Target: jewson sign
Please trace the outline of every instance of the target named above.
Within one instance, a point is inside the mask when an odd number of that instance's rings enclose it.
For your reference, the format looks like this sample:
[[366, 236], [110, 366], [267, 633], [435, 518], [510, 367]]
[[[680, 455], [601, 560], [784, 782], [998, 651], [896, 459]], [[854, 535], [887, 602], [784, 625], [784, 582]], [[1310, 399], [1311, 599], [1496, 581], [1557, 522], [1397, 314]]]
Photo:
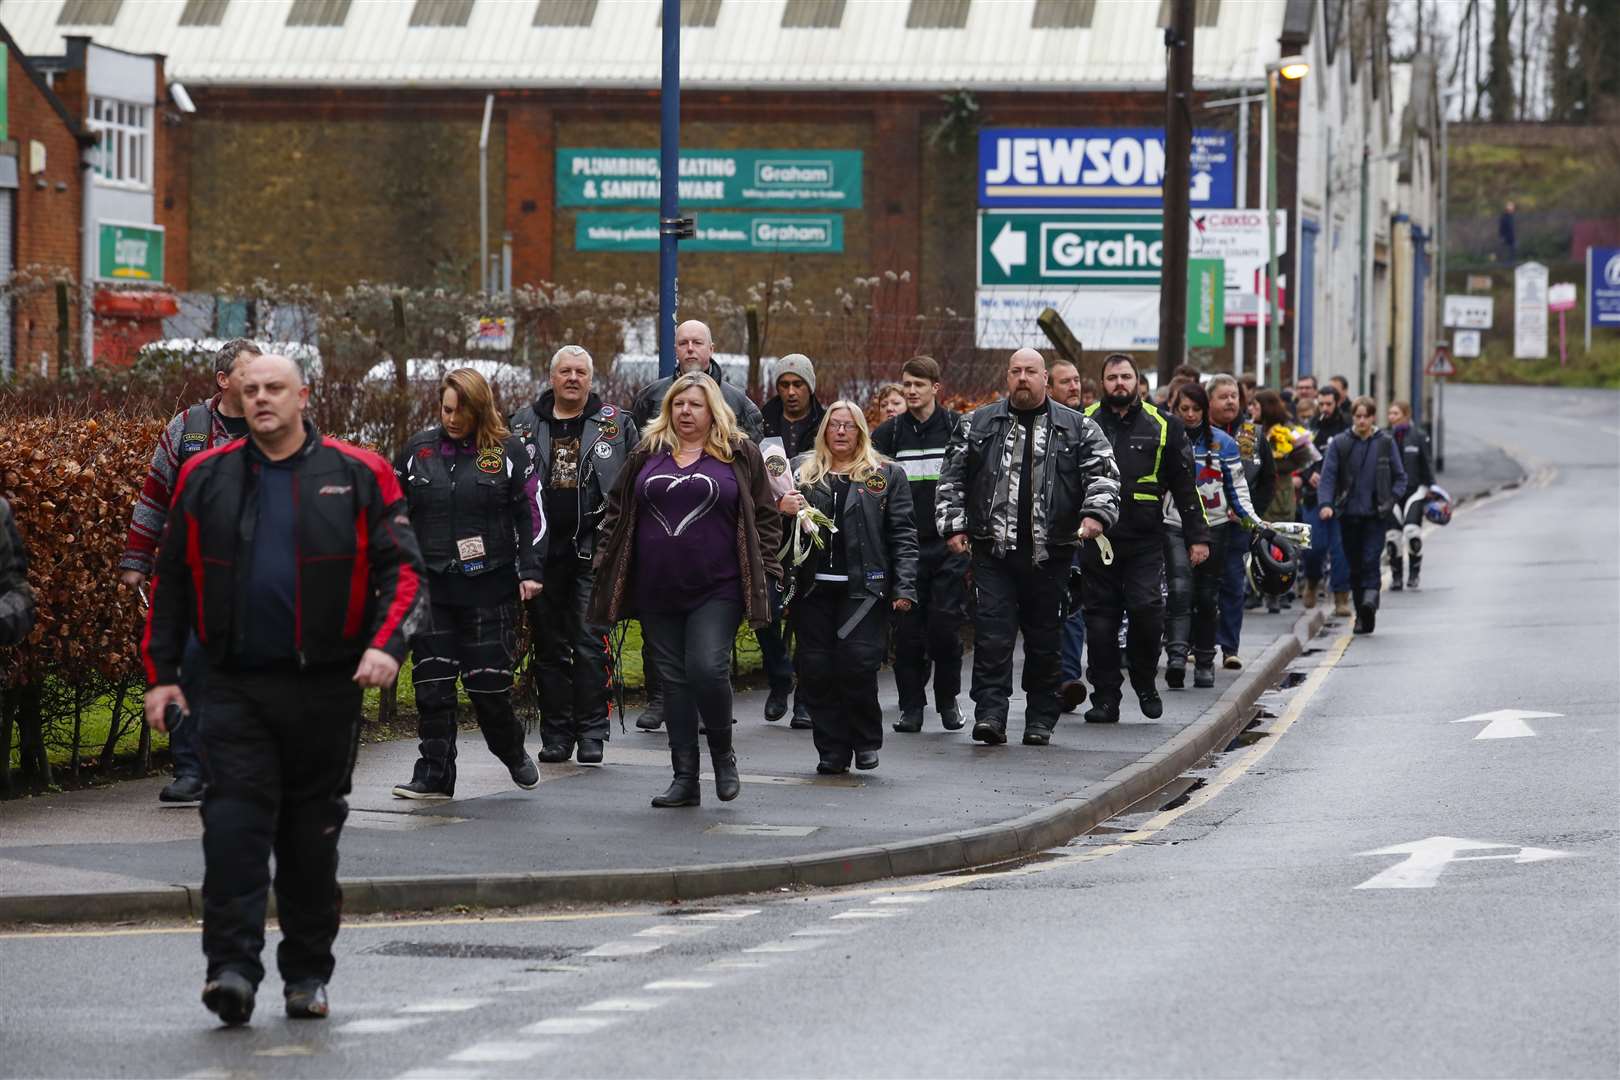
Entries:
[[[981, 130], [979, 146], [979, 203], [985, 207], [1162, 207], [1166, 159], [1165, 132], [1156, 128], [1100, 128], [1024, 129], [998, 128]], [[1192, 136], [1189, 191], [1191, 208], [1233, 207], [1235, 190], [1235, 137], [1231, 132], [1197, 131]]]
[[[680, 241], [682, 251], [838, 253], [844, 250], [843, 215], [772, 215], [705, 212], [695, 215], [694, 237]], [[656, 251], [659, 246], [658, 219], [656, 213], [630, 212], [579, 213], [575, 222], [575, 249], [579, 251]]]
[[99, 226], [97, 277], [104, 280], [162, 282], [164, 273], [164, 248], [165, 232], [162, 226], [100, 221]]
[[[683, 208], [731, 207], [859, 209], [862, 205], [862, 152], [851, 150], [748, 150], [729, 151], [687, 150], [680, 155], [679, 199]], [[555, 173], [558, 207], [657, 206], [660, 196], [660, 163], [657, 149], [558, 148]]]

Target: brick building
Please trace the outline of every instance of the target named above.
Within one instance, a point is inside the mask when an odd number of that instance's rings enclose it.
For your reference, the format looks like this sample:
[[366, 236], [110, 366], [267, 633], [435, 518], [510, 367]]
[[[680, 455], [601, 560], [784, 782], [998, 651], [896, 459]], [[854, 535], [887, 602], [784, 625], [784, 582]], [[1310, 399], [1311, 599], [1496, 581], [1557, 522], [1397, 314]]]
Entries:
[[[173, 245], [192, 289], [211, 290], [256, 279], [337, 289], [361, 280], [476, 289], [481, 281], [552, 282], [593, 290], [657, 282], [644, 222], [655, 216], [656, 197], [615, 200], [583, 193], [568, 168], [590, 150], [629, 156], [658, 146], [659, 0], [390, 0], [355, 4], [345, 0], [0, 0], [0, 18], [34, 49], [70, 33], [136, 52], [163, 50], [170, 77], [184, 83], [198, 108], [172, 146], [189, 191], [189, 243]], [[685, 0], [682, 11], [682, 153], [732, 153], [735, 163], [786, 154], [790, 163], [857, 160], [858, 177], [843, 203], [741, 200], [682, 209], [726, 223], [732, 240], [682, 248], [681, 292], [744, 295], [755, 284], [791, 276], [795, 294], [825, 305], [855, 281], [887, 272], [880, 302], [893, 319], [949, 309], [970, 324], [981, 285], [979, 129], [1151, 129], [1163, 126], [1166, 4], [1120, 0]], [[1358, 110], [1389, 66], [1373, 35], [1345, 32], [1380, 19], [1385, 0], [1197, 0], [1195, 128], [1235, 137], [1239, 111], [1202, 105], [1261, 88], [1267, 65], [1286, 53], [1311, 50], [1313, 68], [1353, 91]], [[1310, 191], [1301, 215], [1300, 117], [1325, 115], [1321, 102], [1302, 103], [1300, 83], [1279, 85], [1277, 205], [1286, 224], [1279, 280], [1293, 282], [1303, 219], [1317, 230], [1325, 197]], [[1259, 206], [1264, 162], [1259, 108], [1250, 111], [1235, 205]], [[479, 268], [479, 133], [487, 101], [493, 105], [488, 155], [489, 250], [503, 266]], [[1296, 289], [1284, 290], [1284, 350], [1297, 353]], [[750, 243], [748, 235], [784, 236], [780, 223], [816, 239], [800, 245]], [[1118, 294], [1077, 291], [1075, 309], [1110, 306]], [[1315, 244], [1315, 281], [1331, 278], [1326, 244]], [[1312, 132], [1313, 148], [1335, 140], [1332, 122]], [[1232, 366], [1231, 344], [1208, 355], [1211, 366]]]

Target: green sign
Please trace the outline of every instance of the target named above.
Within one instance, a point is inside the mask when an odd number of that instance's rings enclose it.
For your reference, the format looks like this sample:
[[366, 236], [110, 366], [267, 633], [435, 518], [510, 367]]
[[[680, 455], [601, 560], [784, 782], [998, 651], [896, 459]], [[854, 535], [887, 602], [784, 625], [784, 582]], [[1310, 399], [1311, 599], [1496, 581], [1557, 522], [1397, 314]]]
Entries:
[[[859, 209], [862, 205], [862, 152], [850, 150], [745, 150], [686, 150], [680, 156], [679, 200], [682, 207], [830, 208]], [[556, 151], [555, 180], [558, 206], [600, 208], [659, 205], [660, 197], [659, 150], [651, 149], [561, 148]]]
[[[839, 253], [844, 250], [843, 215], [779, 215], [705, 212], [695, 215], [695, 237], [679, 241], [682, 251], [768, 252], [810, 252]], [[656, 251], [659, 246], [658, 219], [657, 213], [633, 212], [578, 213], [575, 224], [575, 249], [579, 251]]]
[[1186, 342], [1189, 347], [1222, 347], [1225, 343], [1225, 321], [1224, 300], [1225, 264], [1223, 259], [1199, 259], [1188, 259], [1189, 282], [1187, 300]]
[[979, 215], [978, 282], [979, 287], [1009, 285], [1130, 286], [1157, 287], [1162, 259], [1163, 228], [1159, 212], [1064, 210], [986, 210]]
[[163, 280], [164, 258], [164, 231], [162, 227], [104, 222], [100, 222], [99, 237], [98, 279], [158, 282]]

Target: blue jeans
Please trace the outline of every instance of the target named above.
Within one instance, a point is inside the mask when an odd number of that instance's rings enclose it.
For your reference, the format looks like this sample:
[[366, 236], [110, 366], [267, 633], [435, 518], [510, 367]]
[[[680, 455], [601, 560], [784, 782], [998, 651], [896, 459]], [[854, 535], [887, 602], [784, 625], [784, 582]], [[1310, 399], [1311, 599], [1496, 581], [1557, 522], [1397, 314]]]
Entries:
[[1230, 536], [1224, 554], [1224, 563], [1218, 592], [1218, 618], [1216, 632], [1216, 643], [1223, 652], [1236, 654], [1239, 648], [1246, 590], [1246, 558], [1248, 551], [1248, 534], [1239, 527], [1240, 533]]
[[200, 750], [200, 731], [204, 717], [208, 680], [208, 664], [206, 650], [193, 633], [188, 639], [182, 660], [179, 684], [190, 710], [188, 718], [178, 731], [171, 733], [169, 743], [176, 778], [187, 777], [204, 778], [205, 773]]
[[1331, 560], [1328, 568], [1330, 591], [1343, 592], [1350, 590], [1350, 565], [1343, 546], [1341, 524], [1337, 518], [1324, 521], [1319, 518], [1317, 508], [1311, 507], [1306, 510], [1311, 531], [1311, 546], [1304, 552], [1305, 576], [1308, 581], [1321, 582], [1324, 572], [1324, 560]]

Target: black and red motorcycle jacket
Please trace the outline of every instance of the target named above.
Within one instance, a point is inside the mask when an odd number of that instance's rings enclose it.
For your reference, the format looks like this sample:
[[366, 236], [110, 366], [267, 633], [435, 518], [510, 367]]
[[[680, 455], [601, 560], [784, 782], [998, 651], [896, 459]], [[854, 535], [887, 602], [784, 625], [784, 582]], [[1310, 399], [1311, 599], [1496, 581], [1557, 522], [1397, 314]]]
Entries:
[[[402, 661], [410, 638], [427, 611], [422, 557], [408, 518], [403, 492], [391, 467], [375, 453], [318, 434], [305, 420], [306, 442], [293, 458], [296, 535], [295, 648], [300, 669], [355, 662], [367, 648], [377, 648]], [[175, 684], [188, 633], [195, 631], [213, 667], [229, 670], [242, 653], [246, 626], [253, 617], [254, 601], [248, 590], [252, 538], [257, 517], [256, 480], [246, 440], [236, 440], [193, 457], [181, 471], [158, 554], [147, 621], [141, 645], [147, 679], [151, 685]]]

